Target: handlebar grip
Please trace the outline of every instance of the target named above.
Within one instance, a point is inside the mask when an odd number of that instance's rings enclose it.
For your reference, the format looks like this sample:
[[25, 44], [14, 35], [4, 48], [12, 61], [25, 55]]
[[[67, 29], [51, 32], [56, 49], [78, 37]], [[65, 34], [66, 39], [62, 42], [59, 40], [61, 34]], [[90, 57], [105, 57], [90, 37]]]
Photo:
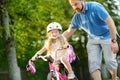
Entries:
[[36, 70], [35, 66], [32, 60], [29, 60], [27, 66], [26, 67], [27, 71], [29, 71], [33, 74], [35, 74]]
[[46, 56], [40, 56], [38, 53], [37, 56], [35, 58], [36, 60], [40, 58], [41, 58], [45, 61], [46, 61], [48, 60], [44, 57]]

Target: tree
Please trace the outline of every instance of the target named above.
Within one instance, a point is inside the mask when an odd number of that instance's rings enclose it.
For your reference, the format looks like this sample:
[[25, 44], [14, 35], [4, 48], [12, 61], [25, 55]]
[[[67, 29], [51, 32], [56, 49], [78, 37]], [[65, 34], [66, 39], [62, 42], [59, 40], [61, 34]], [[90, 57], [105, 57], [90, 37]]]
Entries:
[[2, 32], [3, 30], [2, 34], [3, 38], [6, 51], [6, 53], [8, 64], [9, 68], [8, 66], [9, 70], [9, 79], [12, 80], [21, 80], [20, 71], [18, 66], [17, 65], [16, 52], [14, 44], [14, 37], [11, 36], [10, 33], [8, 19], [8, 14], [7, 10], [6, 6], [7, 8], [6, 4], [6, 0], [1, 0], [0, 3], [0, 23], [2, 28], [3, 26]]

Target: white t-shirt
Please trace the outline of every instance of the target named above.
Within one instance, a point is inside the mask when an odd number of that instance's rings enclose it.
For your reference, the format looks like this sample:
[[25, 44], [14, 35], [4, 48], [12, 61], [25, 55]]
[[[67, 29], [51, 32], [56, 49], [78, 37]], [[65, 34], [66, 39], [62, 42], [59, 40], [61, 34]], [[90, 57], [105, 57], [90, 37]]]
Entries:
[[[67, 47], [67, 45], [69, 45], [65, 37], [62, 36], [65, 42], [64, 46], [63, 44], [62, 46], [61, 43], [60, 39], [57, 39], [56, 42], [52, 43], [51, 48], [52, 46], [51, 51], [52, 52], [48, 53], [54, 60], [58, 60], [63, 56], [69, 57], [68, 56], [68, 50], [67, 49], [57, 50], [60, 49], [62, 47]], [[45, 46], [48, 50], [48, 41], [46, 39], [45, 44]]]

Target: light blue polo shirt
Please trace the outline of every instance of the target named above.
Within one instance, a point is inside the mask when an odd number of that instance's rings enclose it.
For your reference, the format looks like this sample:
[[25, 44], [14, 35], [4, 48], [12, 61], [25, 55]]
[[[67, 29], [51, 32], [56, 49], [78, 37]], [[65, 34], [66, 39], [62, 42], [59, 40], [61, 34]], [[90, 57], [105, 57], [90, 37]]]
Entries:
[[75, 29], [79, 28], [79, 27], [87, 32], [89, 36], [89, 38], [95, 38], [106, 39], [110, 38], [110, 33], [108, 27], [108, 26], [104, 21], [109, 15], [109, 14], [101, 4], [96, 2], [86, 2], [85, 5], [85, 11], [83, 11], [85, 12], [75, 13], [70, 24], [70, 28], [71, 27]]

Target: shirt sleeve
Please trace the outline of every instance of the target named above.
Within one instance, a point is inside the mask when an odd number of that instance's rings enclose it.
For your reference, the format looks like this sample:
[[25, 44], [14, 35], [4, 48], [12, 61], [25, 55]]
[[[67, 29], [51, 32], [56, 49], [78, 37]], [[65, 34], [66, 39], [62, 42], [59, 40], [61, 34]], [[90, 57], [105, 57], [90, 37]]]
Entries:
[[79, 21], [77, 17], [78, 17], [78, 14], [76, 12], [72, 18], [71, 22], [69, 26], [70, 27], [74, 29], [77, 29], [79, 26], [78, 21]]
[[103, 20], [105, 20], [109, 15], [109, 14], [105, 8], [103, 7], [104, 6], [99, 3], [96, 3], [94, 7], [94, 9], [97, 15]]

